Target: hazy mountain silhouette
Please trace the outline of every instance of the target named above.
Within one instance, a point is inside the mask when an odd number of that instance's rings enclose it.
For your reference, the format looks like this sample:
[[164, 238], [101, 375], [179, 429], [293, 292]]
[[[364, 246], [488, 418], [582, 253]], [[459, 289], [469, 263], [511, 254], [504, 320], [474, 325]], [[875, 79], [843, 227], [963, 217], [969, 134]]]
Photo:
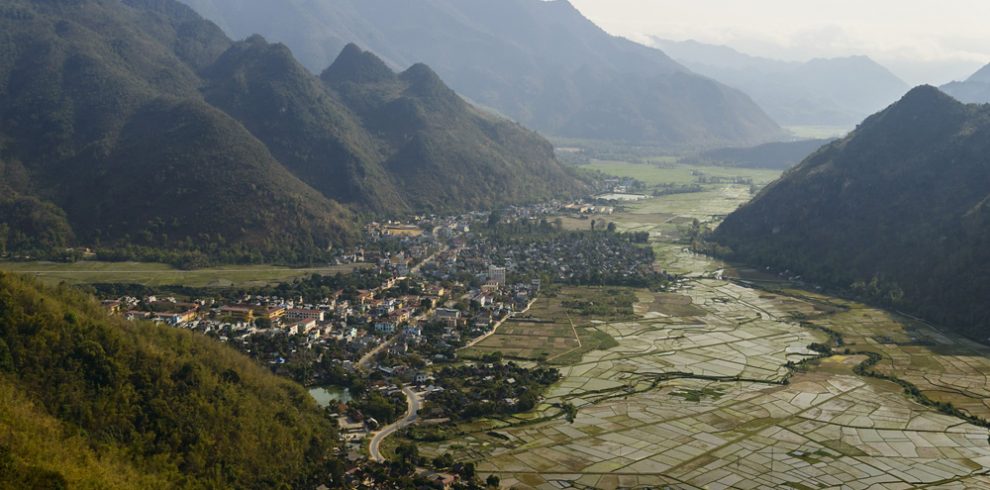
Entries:
[[902, 96], [909, 88], [906, 84], [887, 69], [865, 56], [827, 59], [816, 59], [806, 62], [787, 62], [747, 55], [725, 46], [710, 45], [694, 41], [678, 42], [655, 38], [655, 44], [675, 59], [698, 73], [711, 77], [738, 88], [748, 94], [776, 120], [784, 125], [809, 125], [852, 126], [871, 114], [882, 109]]
[[981, 104], [990, 103], [990, 65], [986, 65], [966, 80], [959, 82], [952, 82], [941, 87], [943, 91], [965, 103], [977, 103]]
[[779, 127], [747, 96], [718, 82], [696, 75], [657, 50], [606, 34], [565, 0], [546, 1], [536, 0], [425, 0], [413, 2], [394, 0], [336, 0], [328, 3], [305, 0], [188, 0], [189, 4], [237, 38], [257, 32], [288, 45], [311, 71], [320, 72], [350, 41], [376, 53], [393, 67], [404, 68], [423, 61], [434, 69], [457, 91], [477, 103], [501, 112], [530, 127], [558, 136], [636, 141], [679, 146], [760, 143], [780, 136]]

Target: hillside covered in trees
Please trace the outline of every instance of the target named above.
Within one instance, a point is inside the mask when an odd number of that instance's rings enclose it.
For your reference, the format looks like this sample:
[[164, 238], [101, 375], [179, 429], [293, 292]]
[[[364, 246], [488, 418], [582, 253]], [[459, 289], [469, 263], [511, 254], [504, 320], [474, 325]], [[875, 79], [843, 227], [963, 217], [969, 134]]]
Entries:
[[890, 108], [865, 120], [850, 136], [827, 145], [765, 189], [750, 203], [729, 216], [714, 234], [714, 241], [729, 248], [735, 258], [804, 276], [813, 282], [847, 290], [872, 301], [913, 313], [984, 341], [990, 334], [990, 284], [986, 280], [990, 258], [990, 106], [963, 105], [930, 85], [916, 88]]
[[236, 352], [208, 338], [184, 331], [108, 318], [94, 299], [68, 288], [44, 288], [28, 279], [0, 273], [0, 488], [275, 488], [284, 483], [304, 489], [327, 481], [336, 444], [336, 428], [303, 388], [273, 375]]
[[568, 0], [432, 0], [410, 1], [382, 0], [184, 0], [188, 4], [238, 39], [257, 33], [288, 45], [309, 70], [320, 73], [348, 43], [354, 43], [374, 52], [394, 68], [405, 69], [421, 62], [429, 65], [458, 92], [473, 101], [549, 135], [571, 138], [618, 141], [689, 149], [758, 144], [784, 137], [782, 129], [750, 98], [738, 90], [695, 73], [655, 49], [609, 34], [583, 15]]
[[255, 37], [236, 43], [189, 8], [172, 0], [89, 0], [71, 1], [11, 0], [0, 7], [0, 200], [0, 253], [41, 254], [73, 245], [121, 249], [131, 257], [148, 248], [204, 255], [218, 260], [305, 262], [331, 246], [352, 241], [356, 214], [398, 214], [424, 210], [448, 210], [539, 199], [576, 190], [581, 186], [554, 158], [549, 142], [513, 123], [481, 113], [454, 94], [422, 64], [401, 75], [380, 73], [391, 82], [365, 77], [363, 64], [347, 64], [355, 49], [346, 50], [334, 76], [323, 81], [303, 68], [286, 48]]

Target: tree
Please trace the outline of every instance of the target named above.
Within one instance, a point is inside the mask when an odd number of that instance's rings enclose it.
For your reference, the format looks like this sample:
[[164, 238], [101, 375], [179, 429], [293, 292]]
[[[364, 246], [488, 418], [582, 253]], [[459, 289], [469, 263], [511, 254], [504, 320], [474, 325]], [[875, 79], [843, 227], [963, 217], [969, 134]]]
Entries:
[[488, 228], [494, 228], [501, 222], [502, 216], [501, 211], [494, 211], [489, 214], [487, 224]]
[[476, 468], [474, 463], [469, 462], [462, 465], [458, 465], [454, 468], [457, 473], [466, 481], [473, 481], [476, 477]]
[[487, 477], [486, 481], [486, 485], [489, 487], [494, 488], [498, 488], [500, 485], [500, 479], [497, 475], [492, 474]]
[[490, 353], [483, 355], [482, 358], [482, 362], [488, 363], [497, 364], [501, 363], [504, 357], [502, 351], [495, 351]]
[[8, 346], [4, 341], [5, 340], [0, 339], [0, 372], [12, 372], [14, 369], [14, 363], [12, 355]]
[[562, 406], [563, 412], [564, 410], [565, 418], [569, 423], [573, 424], [576, 418], [577, 412], [577, 408], [573, 404], [569, 402], [565, 402]]
[[0, 446], [0, 483], [4, 482], [8, 482], [15, 477], [16, 464], [8, 448], [4, 446]]
[[411, 465], [416, 465], [420, 459], [419, 456], [418, 447], [413, 443], [403, 442], [395, 450], [395, 454], [400, 462]]
[[9, 227], [7, 223], [0, 223], [0, 256], [6, 255], [7, 251], [7, 247], [9, 231]]
[[453, 456], [449, 453], [444, 453], [444, 454], [433, 459], [433, 466], [437, 469], [444, 469], [449, 468], [453, 466], [455, 462]]
[[617, 229], [616, 225], [614, 222], [610, 222], [607, 227], [607, 231], [610, 233], [615, 233]]

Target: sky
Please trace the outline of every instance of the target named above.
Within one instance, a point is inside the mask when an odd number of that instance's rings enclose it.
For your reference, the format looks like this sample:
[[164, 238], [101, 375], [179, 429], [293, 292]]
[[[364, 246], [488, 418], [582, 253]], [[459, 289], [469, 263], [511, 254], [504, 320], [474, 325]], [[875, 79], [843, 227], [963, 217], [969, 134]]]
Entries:
[[609, 32], [648, 44], [651, 35], [678, 41], [692, 39], [707, 43], [727, 45], [748, 54], [786, 60], [802, 61], [817, 57], [833, 57], [865, 54], [879, 62], [912, 85], [925, 83], [938, 84], [965, 78], [990, 61], [990, 1], [984, 0], [613, 0], [570, 0], [584, 15]]

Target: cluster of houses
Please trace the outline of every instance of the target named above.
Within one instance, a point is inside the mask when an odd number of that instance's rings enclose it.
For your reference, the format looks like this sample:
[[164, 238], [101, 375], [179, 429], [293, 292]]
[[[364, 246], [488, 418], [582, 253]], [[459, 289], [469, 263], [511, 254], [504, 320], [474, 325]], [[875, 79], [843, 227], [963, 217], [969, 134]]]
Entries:
[[[645, 251], [610, 234], [564, 234], [544, 240], [495, 241], [471, 230], [491, 220], [488, 213], [473, 212], [451, 217], [417, 217], [413, 223], [388, 222], [367, 224], [365, 244], [340, 253], [340, 261], [366, 263], [382, 281], [376, 287], [346, 292], [339, 290], [319, 300], [252, 295], [225, 299], [208, 298], [179, 300], [171, 297], [117, 298], [104, 302], [106, 309], [133, 319], [148, 320], [212, 334], [224, 341], [244, 340], [253, 336], [287, 336], [295, 339], [292, 344], [304, 348], [334, 344], [334, 354], [351, 363], [388, 341], [387, 354], [398, 356], [423, 349], [439, 359], [439, 350], [452, 351], [470, 339], [487, 334], [501, 321], [526, 307], [536, 296], [544, 278], [567, 283], [592, 269], [620, 278], [645, 273], [652, 263]], [[510, 222], [542, 220], [566, 210], [581, 213], [611, 213], [613, 208], [570, 202], [549, 202], [531, 206], [511, 207], [500, 212], [500, 219]], [[442, 334], [424, 346], [423, 325], [442, 325]]]
[[[470, 237], [438, 255], [431, 265], [423, 268], [423, 276], [438, 280], [471, 279], [474, 284], [484, 284], [488, 280], [484, 272], [493, 263], [505, 267], [501, 277], [509, 276], [515, 280], [501, 282], [513, 293], [516, 304], [525, 304], [534, 288], [534, 281], [548, 278], [556, 282], [567, 283], [579, 281], [593, 271], [612, 277], [636, 277], [651, 273], [653, 261], [651, 253], [626, 239], [608, 234], [566, 234], [545, 239], [510, 241], [497, 241], [476, 237]], [[477, 299], [483, 304], [487, 303], [483, 286]]]
[[[345, 347], [335, 351], [351, 367], [361, 356], [388, 341], [387, 355], [400, 356], [420, 349], [424, 344], [423, 325], [432, 322], [443, 326], [443, 335], [436, 340], [440, 347], [456, 348], [467, 339], [488, 333], [494, 325], [526, 305], [539, 287], [538, 283], [509, 286], [506, 268], [478, 262], [471, 274], [478, 279], [475, 285], [438, 277], [445, 274], [413, 273], [420, 266], [435, 271], [460, 266], [444, 264], [437, 270], [437, 263], [449, 256], [450, 249], [444, 242], [459, 242], [470, 227], [465, 221], [478, 218], [470, 217], [440, 223], [429, 232], [394, 235], [388, 230], [410, 228], [406, 225], [390, 224], [373, 228], [384, 232], [379, 238], [399, 236], [399, 250], [384, 251], [370, 247], [359, 248], [348, 254], [350, 259], [371, 264], [382, 279], [377, 287], [347, 292], [339, 290], [316, 302], [306, 303], [302, 297], [290, 298], [246, 294], [240, 297], [223, 299], [207, 298], [182, 301], [172, 297], [124, 297], [103, 302], [107, 309], [133, 320], [146, 320], [216, 335], [221, 341], [243, 341], [252, 336], [288, 336], [297, 340], [292, 344], [308, 348], [331, 343]], [[448, 230], [453, 238], [442, 240], [438, 238], [436, 230]]]
[[584, 203], [585, 202], [576, 202], [564, 205], [561, 209], [562, 214], [575, 215], [611, 215], [615, 212], [615, 208], [612, 206], [607, 206]]

